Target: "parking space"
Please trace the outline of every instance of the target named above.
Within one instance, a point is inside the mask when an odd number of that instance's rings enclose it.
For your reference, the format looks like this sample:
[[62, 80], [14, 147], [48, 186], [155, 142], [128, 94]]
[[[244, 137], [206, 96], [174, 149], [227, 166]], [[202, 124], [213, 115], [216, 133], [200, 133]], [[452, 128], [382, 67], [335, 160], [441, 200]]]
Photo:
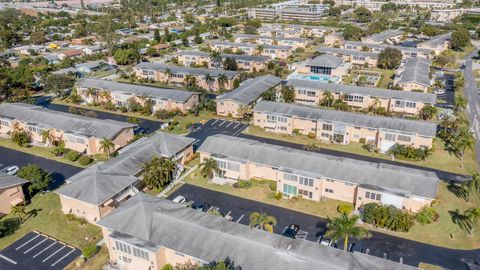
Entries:
[[0, 269], [5, 270], [15, 269], [30, 270], [42, 270], [63, 269], [74, 260], [81, 255], [81, 251], [73, 247], [47, 236], [37, 232], [30, 232], [23, 237], [0, 252]]
[[198, 129], [188, 134], [187, 137], [196, 139], [195, 144], [196, 147], [200, 146], [206, 138], [217, 134], [221, 134], [233, 136], [236, 136], [242, 132], [248, 125], [248, 124], [236, 121], [232, 121], [220, 119], [211, 119], [208, 121]]

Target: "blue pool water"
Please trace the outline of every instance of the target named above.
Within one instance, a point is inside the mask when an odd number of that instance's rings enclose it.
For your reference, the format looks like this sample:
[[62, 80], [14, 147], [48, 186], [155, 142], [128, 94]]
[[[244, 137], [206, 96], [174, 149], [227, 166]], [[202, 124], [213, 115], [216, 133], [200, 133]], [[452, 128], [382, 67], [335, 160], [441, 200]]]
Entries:
[[302, 75], [295, 72], [291, 74], [290, 74], [287, 79], [296, 79], [307, 80], [323, 82], [327, 83], [329, 82], [334, 83], [338, 83], [340, 82], [340, 78], [332, 76], [327, 75], [315, 74], [310, 74]]

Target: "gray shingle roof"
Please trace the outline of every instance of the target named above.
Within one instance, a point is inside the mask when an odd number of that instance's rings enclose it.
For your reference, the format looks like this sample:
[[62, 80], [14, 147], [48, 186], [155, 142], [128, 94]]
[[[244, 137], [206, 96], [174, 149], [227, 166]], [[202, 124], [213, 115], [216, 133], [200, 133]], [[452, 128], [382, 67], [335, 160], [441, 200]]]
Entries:
[[111, 139], [116, 137], [121, 132], [127, 128], [135, 127], [136, 125], [128, 123], [105, 119], [99, 119], [86, 117], [72, 114], [49, 110], [40, 106], [33, 105], [22, 103], [4, 103], [0, 105], [0, 117], [5, 117], [32, 124], [45, 129], [54, 128], [69, 133], [81, 134], [90, 137], [92, 136], [98, 138], [107, 138]]
[[142, 62], [136, 66], [136, 68], [143, 69], [155, 70], [164, 71], [168, 69], [173, 73], [178, 73], [186, 75], [204, 75], [209, 74], [213, 77], [217, 77], [223, 74], [230, 79], [236, 76], [239, 72], [234, 71], [219, 69], [194, 68], [178, 66], [157, 62]]
[[322, 109], [304, 105], [290, 104], [277, 102], [263, 101], [259, 101], [253, 110], [257, 112], [269, 113], [281, 115], [294, 116], [305, 119], [329, 121], [347, 124], [355, 126], [370, 128], [394, 130], [402, 132], [417, 133], [423, 136], [432, 137], [436, 137], [436, 132], [437, 128], [436, 124], [427, 122], [380, 116], [376, 116], [340, 111]]
[[[209, 44], [216, 45], [220, 45], [232, 47], [240, 47], [254, 48], [254, 49], [258, 47], [260, 45], [256, 44], [244, 43], [240, 43], [225, 41], [214, 41]], [[291, 46], [281, 45], [272, 45], [262, 44], [261, 46], [265, 49], [272, 49], [285, 50], [289, 50], [293, 48]]]
[[447, 40], [451, 39], [451, 32], [444, 34], [433, 37], [430, 39], [419, 44], [423, 45], [426, 45], [434, 47], [441, 45], [443, 45]]
[[306, 38], [288, 37], [280, 37], [262, 36], [257, 35], [241, 34], [237, 34], [236, 33], [235, 38], [239, 38], [258, 39], [265, 39], [278, 40], [282, 40], [299, 42], [303, 42], [307, 40]]
[[388, 47], [397, 49], [401, 51], [410, 52], [414, 52], [428, 54], [432, 51], [431, 50], [423, 48], [409, 47], [401, 46], [397, 46], [382, 44], [376, 44], [360, 42], [350, 41], [345, 41], [344, 45], [364, 46], [371, 48], [380, 49], [380, 50]]
[[61, 187], [56, 192], [65, 196], [93, 204], [99, 205], [113, 197], [129, 186], [139, 180], [135, 177], [139, 174], [144, 163], [151, 160], [153, 156], [172, 158], [179, 152], [194, 142], [194, 139], [162, 132], [159, 132], [149, 138], [145, 137], [138, 140], [119, 151], [119, 155], [104, 163], [98, 163], [67, 179], [70, 183]]
[[316, 50], [323, 53], [331, 53], [344, 55], [357, 56], [362, 56], [372, 58], [378, 58], [379, 53], [362, 51], [354, 50], [349, 50], [338, 48], [322, 46], [318, 46]]
[[393, 30], [389, 30], [385, 31], [366, 37], [367, 38], [378, 42], [382, 42], [387, 39], [396, 36], [400, 35], [404, 32], [403, 31], [399, 29], [395, 29]]
[[250, 79], [244, 82], [237, 88], [230, 92], [216, 98], [220, 101], [229, 100], [235, 101], [244, 105], [248, 105], [260, 97], [264, 92], [273, 87], [279, 84], [282, 80], [279, 78], [272, 75], [266, 75]]
[[263, 143], [255, 140], [222, 135], [216, 135], [207, 138], [197, 151], [214, 154], [219, 157], [233, 160], [244, 163], [249, 162], [276, 167], [280, 171], [290, 172], [316, 178], [326, 177], [362, 185], [400, 195], [407, 196], [411, 195], [428, 198], [435, 198], [439, 181], [438, 177], [432, 172], [418, 170], [392, 165], [362, 161], [354, 159], [342, 158], [280, 146]]
[[194, 92], [183, 90], [170, 89], [155, 87], [134, 84], [122, 83], [111, 81], [99, 79], [89, 78], [84, 78], [76, 82], [77, 86], [85, 88], [93, 88], [115, 92], [132, 93], [138, 96], [146, 96], [154, 98], [172, 100], [176, 102], [183, 103], [187, 101], [193, 95], [199, 94], [198, 92]]
[[[241, 60], [250, 61], [265, 62], [269, 61], [269, 57], [263, 56], [250, 55], [230, 54], [221, 54], [222, 59], [231, 58], [229, 59]], [[193, 56], [210, 57], [210, 53], [201, 51], [196, 51], [191, 50], [187, 51], [182, 51], [176, 54], [179, 54], [177, 55]]]
[[21, 178], [11, 175], [1, 172], [0, 173], [0, 189], [11, 187], [27, 183], [28, 181], [25, 180]]
[[327, 54], [325, 54], [316, 57], [306, 63], [306, 66], [319, 66], [335, 68], [339, 66], [344, 62], [342, 58], [335, 56]]
[[370, 270], [417, 269], [413, 267], [361, 253], [353, 253], [320, 245], [313, 242], [289, 238], [256, 229], [251, 229], [247, 226], [240, 224], [177, 204], [167, 200], [139, 193], [115, 210], [108, 216], [97, 223], [101, 226], [113, 230], [111, 237], [151, 251], [156, 251], [162, 246], [199, 259], [205, 262], [222, 261], [227, 257], [243, 269], [254, 270], [274, 269], [279, 270], [309, 270], [318, 269], [341, 270]]
[[334, 93], [357, 94], [363, 95], [367, 95], [372, 97], [389, 98], [399, 99], [409, 101], [420, 102], [432, 104], [436, 103], [436, 94], [418, 92], [398, 91], [387, 89], [378, 88], [370, 87], [363, 87], [352, 85], [335, 84], [331, 83], [325, 83], [316, 81], [295, 79], [292, 79], [287, 82], [287, 85], [296, 88], [304, 89], [308, 89], [314, 91], [328, 91]]
[[406, 61], [401, 73], [397, 76], [396, 81], [402, 83], [406, 83], [413, 82], [427, 87], [431, 85], [431, 80], [429, 75], [430, 71], [431, 61], [421, 58], [410, 58]]

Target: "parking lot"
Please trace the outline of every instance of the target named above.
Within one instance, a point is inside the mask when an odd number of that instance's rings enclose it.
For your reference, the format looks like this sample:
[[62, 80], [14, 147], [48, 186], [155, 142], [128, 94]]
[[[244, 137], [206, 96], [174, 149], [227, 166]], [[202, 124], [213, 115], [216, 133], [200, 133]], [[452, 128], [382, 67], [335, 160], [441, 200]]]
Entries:
[[201, 145], [205, 139], [211, 136], [218, 134], [222, 134], [227, 135], [236, 136], [244, 130], [248, 125], [248, 124], [236, 121], [231, 121], [219, 119], [211, 119], [208, 121], [198, 129], [188, 134], [187, 137], [196, 139], [194, 145], [197, 147]]
[[0, 269], [5, 270], [15, 269], [30, 270], [48, 270], [57, 269], [59, 270], [64, 268], [79, 256], [81, 255], [81, 251], [57, 240], [36, 232], [30, 232], [23, 237], [0, 252]]
[[[299, 231], [296, 238], [304, 239], [310, 241], [315, 242], [320, 244], [323, 236], [327, 230], [326, 226], [327, 220], [319, 217], [276, 206], [234, 196], [224, 193], [214, 191], [187, 184], [186, 183], [167, 198], [172, 200], [179, 195], [183, 196], [189, 201], [193, 201], [194, 204], [208, 204], [208, 208], [217, 207], [222, 216], [231, 217], [231, 221], [246, 225], [249, 225], [249, 216], [251, 212], [262, 212], [275, 217], [278, 222], [274, 229], [274, 233], [278, 234], [282, 234], [286, 227], [295, 224], [299, 226]], [[399, 262], [401, 259], [405, 264], [416, 266], [421, 262], [439, 265], [447, 269], [471, 269], [466, 266], [467, 263], [480, 264], [480, 252], [476, 250], [467, 251], [450, 249], [431, 245], [410, 240], [378, 232], [372, 231], [372, 237], [367, 239], [349, 239], [350, 244], [355, 243], [358, 247], [360, 243], [362, 252], [375, 256]], [[343, 248], [343, 239], [338, 241], [337, 248]]]

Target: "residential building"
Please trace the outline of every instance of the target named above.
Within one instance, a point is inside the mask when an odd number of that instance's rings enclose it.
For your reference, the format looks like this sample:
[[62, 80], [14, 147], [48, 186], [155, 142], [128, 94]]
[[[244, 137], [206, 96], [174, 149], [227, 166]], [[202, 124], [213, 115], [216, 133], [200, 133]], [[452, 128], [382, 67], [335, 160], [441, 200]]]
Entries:
[[436, 103], [436, 95], [429, 93], [410, 92], [385, 89], [370, 87], [363, 87], [352, 85], [346, 85], [304, 80], [292, 79], [287, 82], [287, 85], [293, 87], [295, 91], [295, 102], [307, 105], [319, 105], [321, 101], [324, 97], [324, 93], [330, 92], [336, 100], [342, 98], [350, 106], [357, 109], [364, 110], [384, 108], [385, 112], [397, 114], [417, 115], [425, 105], [430, 105], [434, 106]]
[[410, 58], [404, 63], [396, 70], [396, 74], [394, 80], [394, 84], [401, 86], [404, 91], [418, 91], [427, 92], [432, 84], [432, 80], [430, 77], [430, 73], [431, 61], [426, 59], [418, 58]]
[[297, 22], [303, 22], [307, 23], [318, 22], [324, 17], [324, 13], [325, 7], [322, 5], [311, 5], [313, 6], [301, 7], [293, 7], [280, 9], [262, 8], [249, 8], [247, 11], [248, 18], [252, 19], [256, 19], [268, 21], [274, 21]]
[[70, 213], [86, 219], [90, 222], [94, 223], [107, 215], [114, 209], [134, 195], [142, 189], [144, 185], [139, 177], [141, 174], [144, 163], [150, 161], [153, 157], [166, 158], [173, 160], [177, 163], [177, 169], [175, 175], [177, 178], [185, 163], [194, 158], [192, 145], [195, 139], [162, 132], [158, 132], [151, 137], [145, 137], [141, 138], [119, 152], [119, 155], [103, 163], [97, 163], [66, 180], [69, 183], [54, 191], [60, 195], [60, 200], [62, 207], [62, 212], [66, 214]]
[[338, 47], [345, 42], [344, 37], [343, 39], [343, 34], [339, 32], [334, 32], [336, 33], [326, 34], [325, 37], [324, 43], [329, 46], [333, 46]]
[[331, 47], [320, 46], [315, 49], [319, 52], [328, 54], [340, 57], [345, 61], [350, 62], [351, 64], [364, 66], [367, 65], [371, 67], [376, 67], [378, 59], [378, 53], [367, 51], [352, 50], [348, 50], [344, 49]]
[[[54, 141], [64, 141], [66, 148], [89, 155], [95, 155], [101, 153], [101, 141], [106, 138], [112, 141], [114, 145], [114, 151], [127, 145], [129, 141], [133, 139], [133, 128], [137, 125], [111, 120], [91, 118], [73, 114], [54, 111], [39, 106], [22, 103], [4, 103], [0, 105], [0, 134], [6, 136], [18, 131], [24, 131], [29, 134], [33, 143], [42, 144], [46, 143], [50, 144]], [[44, 139], [43, 133], [48, 131], [49, 138]]]
[[335, 32], [335, 28], [331, 27], [317, 26], [306, 25], [292, 24], [268, 24], [264, 23], [261, 28], [258, 28], [257, 31], [260, 35], [263, 30], [266, 36], [269, 32], [271, 37], [276, 35], [271, 35], [283, 31], [287, 31], [287, 33], [298, 33], [301, 35], [298, 37], [304, 37], [315, 38], [325, 36], [326, 34]]
[[345, 75], [347, 75], [351, 68], [351, 63], [345, 62], [342, 58], [327, 54], [325, 54], [316, 57], [310, 60], [307, 60], [296, 65], [296, 72], [299, 74], [315, 74], [326, 75], [340, 78]]
[[[187, 67], [183, 67], [157, 62], [149, 63], [151, 62], [144, 62], [134, 66], [134, 71], [137, 77], [179, 86], [183, 86], [194, 85], [210, 91], [218, 91], [222, 89], [228, 90], [232, 90], [234, 80], [239, 78], [239, 73], [236, 71], [232, 71], [220, 69], [193, 68]], [[205, 79], [209, 77], [211, 79]]]
[[232, 91], [217, 97], [216, 102], [216, 111], [218, 115], [239, 118], [243, 117], [249, 110], [251, 105], [265, 92], [271, 88], [279, 85], [283, 81], [279, 78], [271, 75], [265, 75], [244, 81], [240, 86]]
[[201, 161], [210, 158], [215, 159], [219, 168], [211, 181], [218, 184], [234, 183], [239, 180], [264, 179], [276, 182], [276, 191], [281, 193], [286, 197], [300, 196], [306, 199], [317, 201], [332, 199], [352, 203], [356, 210], [364, 204], [373, 202], [393, 206], [415, 212], [419, 211], [423, 206], [429, 206], [435, 199], [440, 181], [434, 172], [413, 169], [392, 165], [326, 155], [315, 152], [301, 150], [278, 145], [268, 144], [251, 139], [222, 135], [217, 135], [207, 138], [197, 151], [200, 155]]
[[443, 51], [447, 50], [449, 46], [449, 42], [451, 38], [451, 32], [445, 34], [436, 36], [426, 41], [417, 44], [417, 47], [420, 48], [431, 50], [437, 55], [441, 54]]
[[469, 8], [467, 9], [462, 8], [458, 9], [435, 9], [431, 11], [430, 21], [448, 23], [453, 22], [454, 19], [465, 14], [480, 14], [480, 8]]
[[342, 144], [348, 144], [351, 142], [360, 142], [361, 139], [367, 143], [371, 143], [382, 152], [387, 152], [390, 148], [396, 144], [411, 146], [417, 148], [426, 147], [431, 148], [436, 134], [437, 128], [436, 124], [427, 122], [380, 116], [376, 116], [340, 111], [326, 109], [322, 109], [309, 106], [284, 103], [264, 101], [259, 101], [254, 108], [253, 124], [271, 132], [285, 134], [292, 134], [296, 132], [314, 137], [318, 140]]
[[172, 111], [177, 109], [185, 113], [190, 109], [194, 108], [199, 103], [199, 93], [185, 90], [168, 89], [156, 87], [133, 84], [123, 83], [99, 79], [89, 78], [83, 78], [75, 84], [76, 91], [86, 103], [99, 103], [111, 101], [116, 107], [128, 107], [129, 100], [134, 100], [144, 106], [148, 100], [153, 106], [153, 112], [160, 110]]
[[376, 44], [359, 42], [349, 41], [345, 41], [341, 46], [342, 49], [351, 50], [365, 51], [366, 48], [369, 52], [379, 53], [386, 48], [390, 47], [391, 48], [397, 49], [402, 52], [403, 59], [414, 58], [420, 57], [418, 58], [433, 59], [433, 51], [427, 48], [418, 48], [401, 46], [397, 46], [382, 44]]
[[21, 204], [25, 202], [25, 195], [23, 189], [24, 184], [28, 183], [28, 181], [18, 177], [4, 173], [0, 172], [0, 217], [9, 214], [12, 208], [17, 205]]
[[66, 59], [67, 58], [76, 58], [81, 56], [86, 53], [81, 49], [71, 49], [73, 50], [68, 50], [61, 52], [58, 56], [59, 59], [62, 60]]
[[114, 267], [129, 270], [147, 269], [156, 270], [162, 269], [166, 264], [177, 266], [188, 263], [201, 265], [215, 261], [220, 262], [227, 258], [241, 269], [258, 270], [270, 269], [287, 270], [336, 269], [340, 270], [355, 269], [368, 269], [375, 270], [386, 269], [413, 270], [413, 267], [359, 252], [353, 253], [321, 245], [313, 242], [290, 238], [256, 229], [252, 229], [245, 225], [229, 221], [224, 218], [208, 214], [165, 199], [139, 193], [98, 223], [102, 227], [103, 237]]
[[[394, 0], [389, 2], [400, 5], [407, 5], [413, 7], [429, 9], [437, 9], [452, 8], [455, 6], [455, 2], [450, 0]], [[370, 10], [380, 10], [382, 5], [386, 4], [384, 1], [372, 0], [336, 0], [336, 5], [340, 5], [357, 6], [357, 7], [361, 6], [365, 7]]]
[[300, 32], [292, 30], [279, 29], [275, 29], [267, 27], [261, 27], [256, 29], [259, 36], [272, 37], [291, 38], [299, 38], [302, 36], [302, 32]]
[[309, 43], [308, 39], [304, 38], [296, 37], [298, 38], [291, 37], [293, 38], [282, 37], [274, 36], [276, 37], [268, 36], [251, 35], [245, 34], [235, 34], [235, 42], [240, 43], [252, 43], [262, 45], [272, 45], [291, 46], [294, 50], [298, 48], [305, 48]]
[[270, 58], [266, 56], [249, 55], [229, 54], [221, 54], [219, 59], [213, 59], [210, 53], [201, 51], [183, 51], [176, 54], [178, 63], [184, 66], [205, 66], [209, 68], [220, 68], [223, 66], [226, 59], [235, 60], [237, 65], [238, 69], [247, 71], [251, 72], [255, 72], [263, 70], [267, 68], [267, 64], [270, 60]]
[[385, 43], [392, 44], [396, 44], [400, 42], [402, 38], [404, 33], [402, 30], [398, 29], [392, 29], [394, 30], [389, 30], [385, 31], [365, 37], [362, 38], [362, 42], [376, 44], [381, 44]]
[[240, 43], [224, 41], [211, 41], [210, 44], [211, 49], [215, 51], [221, 52], [225, 52], [226, 49], [234, 53], [243, 53], [249, 55], [258, 55], [270, 57], [272, 60], [277, 58], [281, 59], [285, 59], [293, 54], [293, 49], [291, 46], [275, 45], [264, 45], [260, 46], [256, 44]]

